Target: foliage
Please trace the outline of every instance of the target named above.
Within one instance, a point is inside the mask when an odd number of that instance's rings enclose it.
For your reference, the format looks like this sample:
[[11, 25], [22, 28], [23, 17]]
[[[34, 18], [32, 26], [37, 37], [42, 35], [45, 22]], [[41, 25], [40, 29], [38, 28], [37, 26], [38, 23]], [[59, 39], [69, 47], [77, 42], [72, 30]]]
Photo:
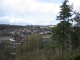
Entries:
[[80, 53], [76, 53], [69, 55], [68, 58], [70, 60], [80, 60]]
[[12, 50], [12, 48], [8, 47], [9, 45], [9, 41], [4, 41], [0, 42], [0, 60], [10, 60], [10, 56], [12, 56], [10, 54]]
[[80, 47], [80, 27], [78, 26], [74, 26], [73, 29], [71, 36], [71, 41], [73, 51], [74, 50]]
[[36, 35], [29, 35], [25, 41], [23, 45], [23, 51], [28, 51], [26, 50], [31, 51], [35, 49], [42, 49], [42, 44], [43, 46], [42, 40], [44, 40], [40, 37], [42, 36]]
[[65, 0], [61, 6], [60, 5], [61, 11], [59, 12], [59, 16], [57, 16], [57, 20], [67, 21], [71, 20], [69, 19], [72, 15], [73, 9], [73, 5], [69, 5], [68, 2], [70, 1], [66, 0]]
[[76, 26], [80, 26], [80, 13], [79, 12], [75, 12], [75, 15], [73, 19], [76, 23]]

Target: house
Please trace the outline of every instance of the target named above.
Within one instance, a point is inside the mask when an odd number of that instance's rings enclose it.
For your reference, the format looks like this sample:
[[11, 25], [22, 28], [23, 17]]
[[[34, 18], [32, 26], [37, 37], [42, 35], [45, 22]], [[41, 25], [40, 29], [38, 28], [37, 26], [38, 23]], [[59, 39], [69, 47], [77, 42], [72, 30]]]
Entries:
[[50, 31], [45, 31], [45, 35], [52, 35], [52, 32]]
[[39, 33], [40, 35], [44, 35], [45, 33], [45, 31], [44, 30], [40, 30]]

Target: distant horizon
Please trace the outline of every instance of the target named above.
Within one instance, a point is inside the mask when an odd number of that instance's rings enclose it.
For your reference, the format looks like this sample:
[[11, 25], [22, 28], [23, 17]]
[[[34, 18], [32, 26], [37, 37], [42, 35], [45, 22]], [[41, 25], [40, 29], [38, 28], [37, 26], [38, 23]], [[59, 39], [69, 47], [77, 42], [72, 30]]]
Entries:
[[[23, 25], [11, 24], [0, 24], [1, 25], [11, 25], [22, 26], [29, 26], [27, 25]], [[56, 26], [54, 25], [32, 25], [35, 26]], [[32, 24], [29, 24], [30, 27]]]

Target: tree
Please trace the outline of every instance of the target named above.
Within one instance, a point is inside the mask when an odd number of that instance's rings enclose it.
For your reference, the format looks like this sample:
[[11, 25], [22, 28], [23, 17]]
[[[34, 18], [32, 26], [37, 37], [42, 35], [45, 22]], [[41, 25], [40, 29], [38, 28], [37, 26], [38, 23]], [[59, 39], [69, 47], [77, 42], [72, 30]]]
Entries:
[[77, 26], [80, 26], [80, 13], [78, 12], [73, 13], [75, 14], [74, 18], [73, 19], [76, 23]]
[[43, 40], [41, 36], [39, 35], [29, 35], [25, 41], [22, 47], [23, 49], [23, 51], [33, 51], [35, 49], [42, 49], [43, 45], [43, 41], [41, 40]]
[[13, 48], [8, 47], [9, 45], [9, 41], [4, 41], [0, 42], [0, 60], [10, 60], [10, 56], [11, 50]]
[[61, 6], [60, 5], [61, 11], [59, 12], [59, 16], [57, 16], [57, 20], [68, 21], [69, 23], [70, 19], [70, 18], [73, 14], [72, 15], [73, 9], [73, 5], [68, 5], [68, 2], [70, 1], [66, 0], [65, 0]]
[[80, 45], [80, 13], [78, 12], [73, 13], [75, 14], [75, 15], [73, 19], [74, 22], [76, 22], [74, 26], [73, 25], [72, 35], [70, 36], [72, 36], [71, 40], [72, 44], [72, 48], [73, 50], [77, 49]]
[[68, 49], [70, 41], [70, 39], [71, 35], [70, 37], [71, 29], [71, 25], [70, 21], [72, 16], [73, 8], [73, 6], [68, 4], [69, 1], [67, 0], [65, 0], [61, 6], [60, 5], [61, 11], [59, 12], [59, 16], [57, 16], [57, 20], [60, 20], [60, 24], [59, 22], [55, 28], [53, 28], [53, 38], [57, 39], [56, 40], [56, 43], [59, 49], [60, 52], [61, 50], [61, 54], [63, 52], [64, 54], [64, 50], [67, 46], [67, 50]]
[[72, 49], [74, 50], [78, 48], [79, 48], [80, 44], [80, 27], [78, 26], [74, 26], [73, 29], [71, 36], [71, 41]]

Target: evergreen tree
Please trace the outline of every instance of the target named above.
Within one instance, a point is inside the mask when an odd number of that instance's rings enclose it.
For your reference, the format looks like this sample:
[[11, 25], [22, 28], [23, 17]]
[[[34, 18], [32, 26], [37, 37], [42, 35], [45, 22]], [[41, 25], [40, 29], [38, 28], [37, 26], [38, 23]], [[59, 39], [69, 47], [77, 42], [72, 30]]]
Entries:
[[73, 5], [69, 5], [68, 2], [70, 1], [66, 0], [65, 0], [61, 6], [60, 5], [61, 11], [59, 12], [59, 16], [57, 16], [57, 20], [67, 21], [71, 21], [70, 20], [69, 18], [74, 14], [72, 14], [73, 10]]
[[72, 35], [70, 36], [72, 36], [71, 40], [72, 44], [72, 48], [73, 50], [78, 48], [80, 45], [80, 13], [79, 12], [75, 12], [75, 17], [74, 15], [73, 21], [75, 21], [75, 24], [73, 28]]
[[80, 26], [80, 13], [78, 12], [73, 13], [75, 14], [74, 18], [72, 19], [76, 22], [76, 26]]
[[[57, 39], [56, 40], [56, 43], [59, 48], [59, 52], [60, 50], [62, 54], [62, 51], [64, 54], [64, 49], [66, 49], [64, 48], [68, 49], [70, 41], [71, 35], [70, 37], [71, 29], [71, 23], [69, 22], [71, 19], [72, 14], [73, 10], [72, 12], [73, 8], [73, 6], [68, 4], [69, 1], [67, 0], [65, 0], [61, 6], [60, 5], [61, 11], [59, 12], [59, 16], [57, 16], [57, 20], [60, 20], [60, 23], [57, 24], [56, 28], [53, 28], [53, 38]], [[67, 47], [68, 48], [66, 48], [66, 47]]]

